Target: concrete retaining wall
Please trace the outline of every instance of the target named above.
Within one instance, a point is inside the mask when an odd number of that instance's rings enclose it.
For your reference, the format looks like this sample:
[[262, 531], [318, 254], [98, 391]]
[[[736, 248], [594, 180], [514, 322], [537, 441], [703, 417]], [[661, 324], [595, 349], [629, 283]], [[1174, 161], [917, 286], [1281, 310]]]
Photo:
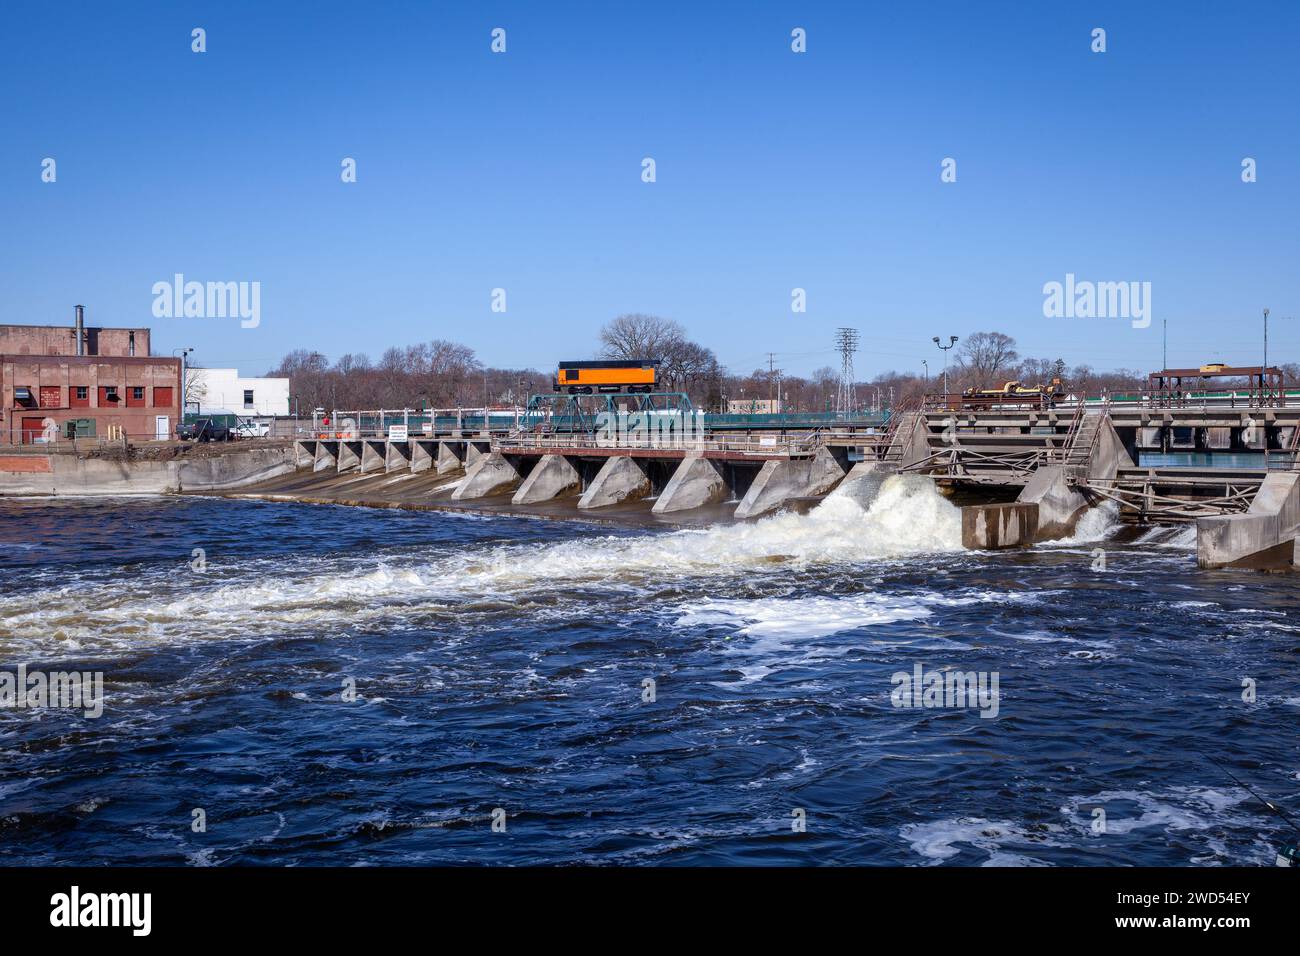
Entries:
[[26, 456], [47, 464], [48, 470], [15, 472], [0, 470], [0, 496], [29, 495], [95, 495], [150, 494], [227, 490], [296, 471], [297, 450], [289, 444], [283, 446], [240, 449], [209, 457], [163, 461], [81, 458], [70, 453], [45, 456]]

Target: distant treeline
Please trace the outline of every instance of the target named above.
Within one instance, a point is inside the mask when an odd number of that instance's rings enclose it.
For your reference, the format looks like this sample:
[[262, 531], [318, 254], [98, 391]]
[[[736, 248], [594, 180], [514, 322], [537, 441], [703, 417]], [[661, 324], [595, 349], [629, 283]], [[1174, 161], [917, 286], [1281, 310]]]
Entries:
[[[443, 408], [511, 405], [537, 393], [550, 393], [554, 370], [504, 369], [484, 365], [469, 347], [443, 339], [404, 347], [389, 347], [376, 362], [364, 354], [345, 354], [332, 363], [322, 353], [300, 349], [290, 352], [267, 375], [290, 378], [293, 403], [306, 414], [314, 407], [345, 409], [424, 407]], [[788, 413], [834, 409], [839, 371], [828, 365], [805, 377], [784, 374], [779, 368], [737, 373], [723, 367], [711, 349], [690, 340], [679, 323], [653, 316], [629, 313], [613, 320], [600, 329], [598, 355], [608, 359], [659, 359], [661, 391], [686, 391], [697, 407], [715, 411], [726, 401], [763, 401], [780, 396]], [[1062, 358], [1021, 357], [1014, 338], [998, 332], [979, 332], [960, 338], [949, 365], [949, 391], [956, 392], [971, 387], [995, 387], [1011, 379], [1031, 385], [1061, 378], [1068, 392], [1092, 395], [1138, 389], [1146, 385], [1147, 371], [1124, 369], [1100, 372], [1087, 365], [1068, 366]], [[931, 363], [936, 370], [928, 376], [891, 371], [855, 385], [857, 408], [885, 407], [941, 390], [940, 362]], [[1282, 366], [1289, 383], [1300, 379], [1300, 366]]]

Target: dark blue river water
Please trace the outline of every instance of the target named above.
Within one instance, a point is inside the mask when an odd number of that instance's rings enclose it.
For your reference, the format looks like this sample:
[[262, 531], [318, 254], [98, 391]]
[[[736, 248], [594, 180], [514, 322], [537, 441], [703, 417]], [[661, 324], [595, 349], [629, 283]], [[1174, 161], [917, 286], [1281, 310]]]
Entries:
[[[1293, 813], [1300, 814], [1300, 603], [1293, 578], [1197, 570], [1188, 536], [1163, 531], [1126, 544], [1101, 520], [1070, 542], [1016, 553], [976, 554], [958, 551], [953, 508], [931, 491], [890, 487], [870, 511], [834, 498], [811, 513], [704, 530], [614, 529], [584, 523], [195, 498], [0, 501], [0, 668], [102, 671], [106, 706], [98, 719], [67, 709], [0, 709], [0, 862], [8, 864], [798, 864], [983, 865], [1269, 864], [1287, 828], [1197, 753], [1204, 750]], [[998, 675], [998, 707], [895, 707], [893, 675], [915, 667]], [[1242, 700], [1244, 678], [1255, 681], [1255, 701]], [[206, 814], [206, 831], [192, 828], [196, 808]]]

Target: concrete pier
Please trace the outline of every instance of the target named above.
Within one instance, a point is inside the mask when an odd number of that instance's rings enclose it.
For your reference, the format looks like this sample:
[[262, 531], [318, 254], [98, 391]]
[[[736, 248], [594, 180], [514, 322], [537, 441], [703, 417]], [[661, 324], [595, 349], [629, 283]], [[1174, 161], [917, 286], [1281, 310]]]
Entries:
[[387, 447], [389, 443], [382, 439], [366, 439], [361, 442], [360, 471], [364, 474], [385, 469], [387, 458]]
[[337, 471], [341, 473], [360, 468], [362, 453], [362, 442], [358, 440], [343, 440], [338, 443]]
[[662, 514], [687, 510], [722, 501], [728, 496], [729, 490], [719, 466], [714, 462], [701, 456], [687, 456], [682, 460], [651, 509], [654, 514]]
[[1300, 472], [1273, 472], [1266, 476], [1246, 514], [1206, 517], [1197, 520], [1197, 562], [1201, 568], [1239, 567], [1272, 570], [1286, 570], [1294, 567], [1298, 526], [1300, 526]]
[[339, 442], [316, 441], [315, 454], [313, 465], [313, 471], [318, 472], [326, 470], [338, 471], [339, 467]]
[[514, 463], [499, 453], [494, 452], [480, 457], [467, 469], [465, 476], [451, 495], [452, 500], [464, 500], [503, 494], [518, 487], [524, 478]]
[[646, 497], [652, 490], [651, 483], [642, 465], [632, 457], [612, 456], [602, 466], [578, 502], [578, 509], [589, 509], [603, 507]]
[[793, 499], [821, 495], [829, 491], [845, 477], [846, 469], [829, 449], [822, 447], [811, 459], [770, 460], [765, 462], [735, 512], [737, 518], [755, 517], [777, 509]]
[[442, 441], [438, 443], [436, 462], [436, 473], [441, 476], [460, 470], [465, 466], [464, 456], [465, 444], [460, 442], [452, 442]]
[[1017, 502], [1035, 505], [1037, 510], [1036, 536], [1041, 540], [1050, 540], [1067, 536], [1072, 532], [1078, 520], [1088, 508], [1089, 501], [1067, 482], [1065, 466], [1042, 466], [1029, 479], [1017, 498]]
[[1033, 544], [1037, 538], [1038, 518], [1038, 504], [1030, 502], [1014, 502], [1010, 503], [965, 506], [961, 510], [963, 547], [975, 550], [986, 550], [1026, 546]]
[[411, 465], [411, 441], [388, 441], [385, 455], [385, 473], [409, 469]]
[[875, 461], [862, 461], [855, 464], [831, 493], [831, 497], [850, 497], [866, 510], [879, 493], [881, 487], [888, 478], [898, 473], [897, 466], [891, 463]]
[[569, 494], [575, 494], [581, 490], [581, 475], [571, 462], [562, 455], [545, 455], [537, 463], [519, 487], [512, 499], [512, 505], [528, 504], [546, 501]]
[[410, 469], [412, 473], [421, 473], [432, 469], [437, 449], [437, 442], [430, 439], [415, 439], [410, 444], [411, 455], [410, 460]]

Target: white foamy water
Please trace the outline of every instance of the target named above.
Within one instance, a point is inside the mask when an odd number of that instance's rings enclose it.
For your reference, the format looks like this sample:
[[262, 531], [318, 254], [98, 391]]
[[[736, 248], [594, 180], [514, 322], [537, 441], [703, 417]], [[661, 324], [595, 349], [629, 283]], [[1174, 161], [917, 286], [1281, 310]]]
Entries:
[[1088, 509], [1078, 521], [1072, 534], [1062, 538], [1042, 543], [1042, 546], [1075, 546], [1107, 539], [1122, 527], [1119, 515], [1119, 506], [1113, 502], [1107, 502], [1102, 505]]
[[255, 558], [200, 574], [179, 567], [141, 571], [128, 582], [72, 582], [66, 586], [25, 592], [1, 601], [0, 649], [26, 645], [45, 654], [80, 653], [125, 644], [201, 639], [253, 639], [265, 634], [341, 631], [383, 620], [410, 620], [462, 612], [471, 604], [508, 603], [573, 590], [637, 593], [652, 601], [655, 592], [686, 580], [868, 562], [960, 550], [960, 512], [925, 479], [891, 477], [867, 511], [850, 498], [829, 498], [807, 514], [783, 513], [753, 522], [635, 537], [599, 537], [552, 544], [510, 544], [479, 550], [450, 550], [431, 559], [427, 553], [383, 560], [355, 556], [285, 560]]

